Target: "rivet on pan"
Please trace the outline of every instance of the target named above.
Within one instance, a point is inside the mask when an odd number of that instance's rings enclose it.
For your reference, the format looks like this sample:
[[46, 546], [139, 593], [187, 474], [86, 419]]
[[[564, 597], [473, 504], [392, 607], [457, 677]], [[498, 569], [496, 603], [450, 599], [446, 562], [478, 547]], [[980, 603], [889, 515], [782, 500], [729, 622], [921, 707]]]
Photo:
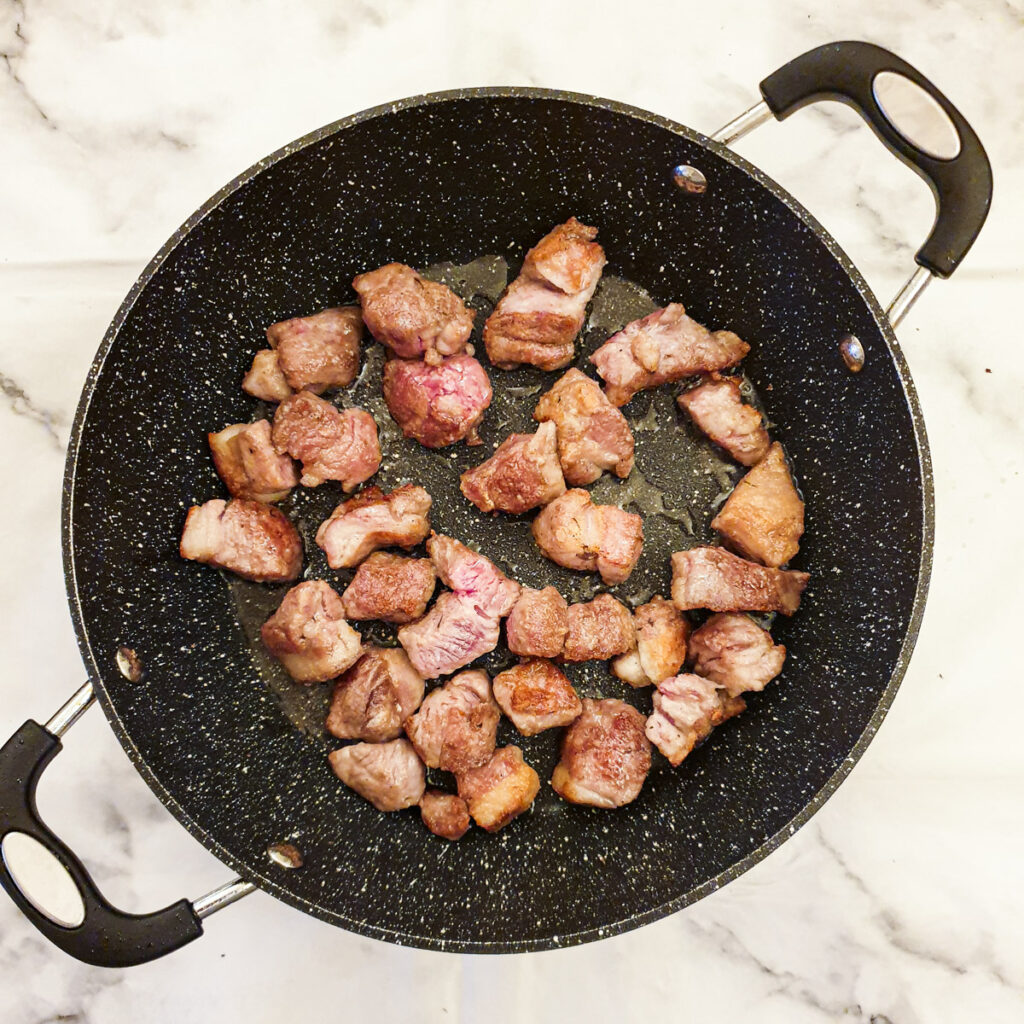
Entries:
[[863, 369], [865, 362], [865, 352], [862, 344], [857, 337], [851, 334], [846, 334], [841, 338], [839, 346], [840, 353], [845, 364], [851, 372], [858, 373]]
[[278, 866], [287, 869], [297, 869], [302, 867], [304, 862], [301, 851], [292, 843], [284, 842], [276, 842], [269, 845], [267, 849], [267, 854], [270, 860]]
[[118, 668], [124, 678], [131, 682], [136, 683], [142, 679], [143, 673], [142, 662], [134, 650], [126, 646], [120, 646], [116, 653], [115, 660]]
[[678, 165], [672, 169], [673, 180], [680, 189], [689, 194], [701, 194], [707, 189], [707, 181], [705, 175], [697, 169], [689, 165]]

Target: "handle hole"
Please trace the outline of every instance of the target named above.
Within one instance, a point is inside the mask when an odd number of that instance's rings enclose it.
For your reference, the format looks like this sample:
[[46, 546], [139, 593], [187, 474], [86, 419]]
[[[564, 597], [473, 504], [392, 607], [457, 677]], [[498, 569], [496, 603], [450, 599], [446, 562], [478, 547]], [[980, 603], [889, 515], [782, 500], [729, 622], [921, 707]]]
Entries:
[[921, 86], [897, 72], [883, 71], [874, 76], [872, 89], [875, 100], [892, 127], [910, 144], [935, 159], [952, 160], [960, 153], [961, 143], [957, 129], [940, 104]]
[[5, 835], [0, 846], [3, 862], [22, 894], [37, 911], [59, 926], [67, 928], [77, 928], [84, 922], [86, 914], [85, 904], [75, 882], [60, 861], [40, 842], [28, 834], [15, 831]]

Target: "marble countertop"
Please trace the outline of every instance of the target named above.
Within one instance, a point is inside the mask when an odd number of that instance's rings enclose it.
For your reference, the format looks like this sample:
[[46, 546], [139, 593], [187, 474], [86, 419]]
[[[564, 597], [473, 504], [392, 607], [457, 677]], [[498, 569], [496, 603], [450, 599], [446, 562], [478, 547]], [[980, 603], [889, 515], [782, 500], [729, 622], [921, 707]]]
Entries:
[[[514, 957], [469, 957], [402, 949], [331, 929], [259, 892], [210, 920], [204, 938], [163, 961], [122, 972], [90, 968], [62, 956], [0, 898], [0, 1019], [11, 1024], [50, 1021], [272, 1020], [353, 1014], [380, 1022], [674, 1018], [774, 1022], [1020, 1021], [1024, 1014], [1024, 689], [1006, 651], [1022, 611], [1024, 478], [1024, 372], [1014, 314], [1024, 282], [1019, 236], [1024, 210], [1024, 146], [1019, 97], [1024, 84], [1024, 10], [1017, 0], [914, 0], [821, 6], [805, 0], [768, 10], [761, 0], [725, 0], [701, 7], [662, 0], [629, 3], [521, 1], [516, 7], [467, 0], [276, 4], [268, 0], [181, 4], [8, 0], [0, 10], [0, 116], [5, 127], [0, 176], [0, 472], [12, 485], [0, 512], [4, 557], [0, 594], [0, 731], [5, 736], [30, 716], [44, 721], [85, 678], [64, 599], [59, 523], [64, 452], [79, 391], [107, 323], [147, 260], [189, 213], [237, 172], [288, 140], [356, 110], [397, 97], [456, 86], [520, 83], [613, 96], [710, 132], [754, 102], [759, 79], [806, 48], [835, 39], [864, 38], [891, 48], [935, 78], [973, 123], [995, 166], [996, 196], [988, 226], [957, 276], [931, 288], [898, 332], [921, 396], [934, 459], [938, 522], [931, 594], [916, 653], [894, 706], [866, 755], [833, 798], [794, 838], [734, 883], [683, 912], [634, 932], [583, 947]], [[135, 773], [98, 710], [74, 728], [40, 788], [40, 811], [85, 859], [109, 898], [128, 909], [143, 910], [220, 885], [230, 874], [179, 826]], [[882, 150], [851, 111], [830, 103], [760, 130], [736, 147], [799, 197], [839, 239], [884, 303], [904, 280], [934, 212], [926, 186]]]

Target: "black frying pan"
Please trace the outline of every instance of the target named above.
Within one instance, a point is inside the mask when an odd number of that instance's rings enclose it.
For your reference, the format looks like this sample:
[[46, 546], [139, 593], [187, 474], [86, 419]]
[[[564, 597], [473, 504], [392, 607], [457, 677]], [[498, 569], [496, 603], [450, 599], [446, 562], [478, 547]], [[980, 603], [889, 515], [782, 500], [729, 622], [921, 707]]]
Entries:
[[[582, 942], [636, 927], [692, 902], [743, 872], [792, 834], [836, 788], [874, 735], [903, 675], [922, 616], [932, 546], [932, 490], [927, 446], [916, 395], [889, 322], [861, 277], [828, 234], [784, 191], [722, 144], [655, 115], [602, 100], [539, 90], [498, 89], [433, 94], [355, 115], [290, 145], [242, 174], [194, 215], [157, 254], [116, 315], [87, 380], [68, 453], [64, 516], [64, 553], [72, 614], [91, 682], [44, 728], [30, 720], [0, 752], [0, 837], [19, 832], [39, 839], [67, 867], [83, 896], [85, 920], [71, 927], [53, 922], [22, 894], [5, 862], [0, 881], [34, 924], [62, 949], [90, 963], [125, 966], [159, 956], [202, 934], [200, 918], [255, 885], [326, 921], [389, 941], [455, 951], [522, 951]], [[238, 386], [267, 323], [351, 300], [351, 276], [392, 260], [428, 268], [486, 311], [530, 244], [570, 214], [598, 227], [609, 262], [579, 353], [577, 366], [612, 330], [649, 309], [679, 299], [702, 324], [733, 329], [754, 346], [744, 370], [795, 467], [808, 502], [807, 534], [796, 564], [813, 575], [802, 610], [773, 628], [790, 653], [784, 675], [676, 770], [659, 761], [635, 804], [613, 813], [566, 805], [545, 785], [532, 812], [494, 837], [475, 829], [456, 845], [433, 838], [413, 813], [382, 815], [333, 778], [322, 723], [327, 687], [294, 688], [261, 650], [255, 633], [285, 589], [246, 584], [177, 557], [177, 544], [186, 506], [222, 494], [206, 450], [204, 431], [263, 414]], [[152, 915], [125, 915], [104, 902], [79, 860], [38, 820], [34, 784], [93, 693], [144, 779], [186, 828], [245, 880], [192, 905], [186, 900]], [[807, 53], [762, 82], [763, 110], [781, 119], [814, 99], [853, 103], [888, 147], [931, 182], [939, 217], [916, 262], [932, 275], [949, 276], [980, 230], [992, 195], [990, 166], [972, 129], [937, 90], [900, 59], [868, 44], [842, 42]], [[420, 481], [434, 494], [433, 527], [473, 542], [519, 580], [534, 587], [554, 583], [572, 601], [594, 594], [594, 582], [541, 559], [522, 519], [481, 517], [457, 492], [457, 476], [512, 430], [528, 429], [536, 392], [556, 378], [531, 369], [491, 372], [496, 398], [481, 431], [488, 448], [429, 452], [397, 436], [378, 394], [379, 347], [367, 345], [365, 373], [341, 401], [369, 405], [381, 423], [385, 453], [380, 485]], [[596, 493], [645, 512], [647, 541], [642, 563], [616, 594], [635, 603], [668, 589], [670, 551], [708, 541], [710, 507], [737, 476], [679, 416], [667, 388], [637, 396], [626, 410], [638, 433], [637, 474], [626, 484], [603, 480]], [[936, 159], [905, 140], [888, 122], [871, 89], [884, 69], [918, 82], [948, 114], [960, 138], [959, 156]], [[309, 537], [340, 497], [330, 484], [294, 495], [286, 509], [306, 535], [307, 573], [343, 585]], [[590, 663], [571, 669], [580, 691], [648, 702]], [[556, 760], [556, 736], [519, 741], [544, 779]], [[839, 340], [858, 337], [867, 360], [857, 375], [840, 359]], [[698, 169], [708, 182], [702, 194], [680, 189], [672, 173], [680, 164]], [[267, 848], [283, 841], [302, 854], [298, 870]], [[501, 647], [485, 661], [492, 670], [503, 664]]]

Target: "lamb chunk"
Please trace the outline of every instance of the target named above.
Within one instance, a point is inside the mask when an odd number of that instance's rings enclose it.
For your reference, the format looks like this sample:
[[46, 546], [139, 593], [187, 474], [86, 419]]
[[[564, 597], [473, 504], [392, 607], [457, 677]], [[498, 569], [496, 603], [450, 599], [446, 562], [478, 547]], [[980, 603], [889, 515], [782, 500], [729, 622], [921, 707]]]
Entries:
[[678, 396], [678, 406], [686, 410], [698, 428], [714, 442], [727, 451], [732, 458], [743, 465], [752, 466], [759, 462], [768, 451], [770, 441], [759, 411], [743, 402], [738, 381], [733, 377], [722, 377], [715, 373], [704, 377], [700, 385]]
[[224, 500], [215, 499], [189, 509], [180, 542], [180, 553], [183, 558], [198, 561], [231, 571], [242, 577], [256, 582], [279, 583], [296, 579], [301, 571], [303, 550], [300, 537], [294, 526], [280, 510], [264, 503], [243, 499]]
[[641, 516], [627, 512], [615, 506], [594, 504], [589, 493], [582, 489], [572, 489], [546, 506], [534, 519], [532, 530], [536, 542], [547, 557], [558, 564], [568, 568], [589, 571], [597, 570], [606, 584], [615, 585], [627, 579], [641, 556], [643, 544], [643, 521]]
[[791, 560], [797, 554], [804, 527], [804, 505], [795, 488], [781, 445], [776, 442], [771, 447], [767, 455], [740, 480], [711, 524], [723, 537], [727, 545], [746, 557], [776, 568]]
[[361, 564], [343, 596], [347, 617], [354, 620], [376, 619], [401, 625], [422, 617], [435, 588], [436, 575], [430, 559], [415, 559], [379, 551], [372, 554]]
[[723, 686], [730, 697], [736, 697], [746, 691], [760, 691], [781, 672], [786, 656], [786, 648], [782, 645], [774, 645], [769, 633], [758, 626], [747, 615], [722, 613], [711, 616], [691, 637], [690, 652], [695, 673]]
[[634, 465], [634, 438], [629, 425], [621, 411], [611, 404], [599, 385], [576, 368], [571, 368], [539, 399], [533, 418], [540, 422], [552, 422], [557, 426], [558, 453], [566, 482], [575, 488], [598, 480], [603, 470], [610, 470], [623, 479], [629, 475]]
[[385, 495], [378, 486], [369, 487], [339, 505], [317, 530], [316, 542], [326, 553], [328, 564], [332, 569], [355, 567], [375, 549], [390, 546], [397, 546], [408, 549], [423, 541], [430, 532], [428, 516], [432, 501], [427, 491], [419, 485], [406, 484]]
[[562, 653], [568, 629], [568, 607], [566, 601], [554, 587], [549, 586], [539, 591], [524, 587], [506, 622], [507, 643], [510, 651], [517, 655], [544, 658], [554, 658]]
[[555, 424], [545, 423], [533, 434], [511, 434], [499, 447], [491, 457], [478, 466], [462, 474], [460, 484], [463, 495], [483, 512], [500, 511], [518, 514], [548, 503], [565, 492], [565, 484], [558, 458]]
[[424, 358], [427, 363], [437, 363], [442, 356], [454, 355], [464, 351], [473, 329], [474, 312], [466, 307], [459, 297], [445, 285], [424, 279], [412, 268], [399, 263], [391, 263], [372, 271], [356, 276], [353, 281], [353, 287], [360, 297], [363, 318], [372, 336], [400, 357], [411, 359]]
[[442, 360], [437, 365], [404, 359], [392, 359], [386, 363], [383, 373], [383, 393], [390, 413], [406, 437], [413, 438], [428, 448], [443, 447], [464, 439], [471, 445], [480, 443], [475, 431], [492, 399], [492, 389], [486, 373], [478, 361], [469, 355], [457, 355]]
[[701, 373], [719, 370], [735, 365], [748, 353], [750, 347], [730, 331], [710, 332], [687, 316], [681, 304], [673, 303], [631, 323], [610, 338], [590, 357], [604, 381], [608, 398], [615, 406], [623, 406], [638, 391]]
[[341, 781], [373, 804], [378, 810], [386, 812], [400, 810], [418, 804], [425, 790], [426, 778], [425, 768], [407, 739], [398, 739], [385, 743], [358, 743], [346, 746], [328, 755], [331, 766]]
[[647, 719], [646, 736], [674, 766], [680, 764], [699, 742], [706, 738], [715, 726], [745, 709], [745, 703], [739, 698], [723, 698], [716, 684], [698, 675], [682, 674], [660, 681], [653, 697], [654, 713]]
[[703, 608], [717, 612], [747, 611], [764, 612], [777, 611], [789, 616], [799, 608], [801, 595], [811, 577], [805, 572], [764, 567], [741, 558], [721, 548], [701, 547], [672, 554], [673, 576], [671, 594], [673, 602], [680, 611]]
[[247, 393], [261, 400], [274, 403], [280, 402], [292, 395], [292, 391], [280, 367], [277, 353], [271, 349], [259, 350], [255, 355], [250, 369], [243, 378], [242, 387]]
[[497, 675], [493, 682], [494, 698], [522, 735], [531, 736], [550, 728], [567, 725], [581, 713], [582, 705], [569, 679], [550, 661], [543, 659], [529, 659]]
[[606, 261], [601, 246], [593, 241], [598, 231], [572, 218], [555, 228], [527, 253], [520, 274], [510, 285], [485, 324], [483, 336], [489, 359], [494, 365], [506, 369], [525, 362], [550, 371], [565, 366], [572, 360], [575, 340], [583, 324], [587, 304], [593, 296]]
[[560, 759], [553, 772], [551, 783], [556, 792], [569, 802], [604, 808], [620, 807], [634, 800], [639, 794], [651, 767], [651, 748], [645, 733], [645, 718], [638, 710], [618, 699], [583, 699], [583, 712], [569, 727], [563, 739]]
[[270, 503], [282, 500], [299, 481], [292, 459], [275, 451], [271, 439], [271, 427], [268, 421], [260, 420], [254, 423], [230, 425], [219, 432], [207, 434], [208, 441], [216, 470], [233, 497]]
[[633, 650], [636, 645], [636, 633], [632, 616], [626, 607], [609, 594], [601, 594], [590, 602], [573, 604], [568, 607], [568, 631], [561, 659], [567, 662], [590, 660], [604, 660]]
[[327, 681], [337, 676], [356, 662], [362, 652], [361, 637], [346, 621], [342, 599], [325, 581], [304, 581], [289, 590], [275, 613], [262, 625], [261, 634], [264, 644], [281, 663], [296, 682], [307, 683]]
[[649, 686], [679, 672], [686, 658], [687, 642], [690, 632], [689, 622], [670, 601], [656, 595], [652, 600], [636, 609], [634, 619], [637, 636], [637, 649], [614, 659], [611, 668], [613, 673], [634, 687]]
[[325, 309], [310, 316], [293, 318], [271, 325], [266, 332], [269, 344], [276, 351], [278, 366], [290, 389], [297, 392], [304, 390], [318, 394], [330, 389], [348, 387], [358, 374], [363, 324], [358, 305]]
[[458, 775], [458, 793], [466, 802], [473, 820], [488, 832], [496, 832], [530, 808], [540, 788], [539, 778], [535, 770], [524, 762], [520, 748], [512, 745], [497, 749], [486, 764]]
[[302, 462], [302, 486], [314, 487], [326, 480], [340, 481], [344, 490], [349, 492], [376, 473], [382, 459], [376, 425], [371, 415], [362, 409], [350, 408], [342, 411], [307, 390], [282, 401], [275, 414], [272, 437], [275, 447]]
[[405, 731], [420, 757], [428, 767], [460, 773], [486, 763], [494, 750], [500, 711], [492, 696], [490, 681], [486, 673], [478, 669], [458, 673], [441, 686], [428, 693], [418, 710], [404, 722]]
[[433, 834], [454, 841], [462, 837], [471, 825], [471, 821], [467, 804], [461, 797], [434, 789], [427, 789], [419, 803], [422, 821]]
[[517, 601], [520, 590], [519, 585], [503, 574], [492, 561], [453, 538], [435, 533], [428, 540], [426, 545], [439, 578], [458, 595], [464, 595], [471, 599], [479, 610], [497, 619], [508, 615]]
[[380, 742], [394, 739], [402, 735], [402, 728], [407, 718], [419, 707], [424, 695], [424, 679], [415, 671], [402, 649], [370, 646], [365, 648], [362, 657], [338, 679], [334, 689], [326, 724], [327, 731], [338, 738]]

